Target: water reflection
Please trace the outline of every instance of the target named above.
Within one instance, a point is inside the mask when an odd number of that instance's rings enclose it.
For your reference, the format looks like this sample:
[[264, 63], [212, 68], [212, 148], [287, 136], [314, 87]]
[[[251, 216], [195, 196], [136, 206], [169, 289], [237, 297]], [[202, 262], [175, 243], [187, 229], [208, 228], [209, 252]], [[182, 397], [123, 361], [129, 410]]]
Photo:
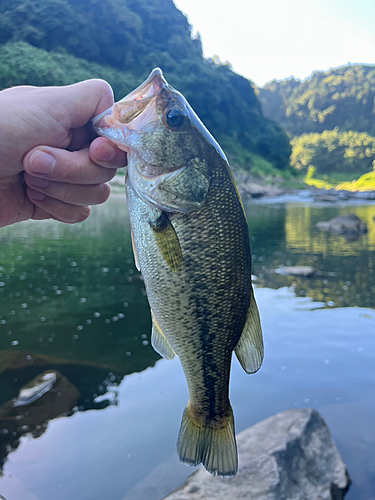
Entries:
[[[18, 448], [22, 435], [29, 434], [35, 438], [40, 437], [47, 429], [48, 421], [62, 415], [68, 415], [76, 405], [80, 398], [80, 394], [76, 387], [64, 376], [60, 372], [54, 371], [55, 379], [53, 386], [40, 397], [26, 404], [19, 404], [14, 398], [0, 406], [0, 470], [4, 467], [8, 454]], [[37, 376], [38, 380], [44, 374], [38, 374]]]
[[[258, 279], [259, 285], [274, 288], [279, 288], [286, 285], [291, 286], [298, 296], [307, 296], [319, 302], [323, 302], [329, 307], [355, 306], [364, 307], [374, 307], [375, 285], [374, 269], [375, 265], [375, 205], [328, 207], [322, 208], [304, 204], [293, 203], [279, 206], [257, 205], [246, 208], [252, 236], [254, 272]], [[317, 222], [353, 212], [367, 224], [369, 232], [355, 241], [347, 241], [344, 237], [322, 232], [315, 227]], [[286, 265], [301, 266], [311, 265], [315, 270], [314, 276], [308, 279], [282, 276], [274, 272], [275, 268]]]
[[[29, 433], [34, 434], [35, 428], [45, 429], [49, 420], [63, 414], [68, 416], [77, 411], [106, 408], [112, 402], [100, 396], [107, 393], [108, 385], [116, 386], [125, 375], [153, 366], [160, 357], [150, 346], [149, 337], [151, 325], [143, 282], [135, 269], [130, 242], [130, 229], [126, 218], [124, 198], [120, 197], [112, 200], [110, 205], [102, 207], [99, 213], [80, 226], [68, 226], [49, 221], [39, 223], [29, 222], [6, 228], [0, 231], [0, 370], [0, 458], [0, 468], [5, 460], [4, 455], [17, 448], [20, 436]], [[44, 394], [36, 404], [38, 417], [34, 417], [34, 404], [15, 410], [11, 404], [23, 385], [47, 369], [56, 370], [61, 374], [60, 378], [76, 390], [77, 397], [64, 397], [51, 413], [51, 394]], [[32, 425], [28, 422], [31, 414], [38, 423]], [[117, 229], [116, 220], [121, 220], [121, 231]]]

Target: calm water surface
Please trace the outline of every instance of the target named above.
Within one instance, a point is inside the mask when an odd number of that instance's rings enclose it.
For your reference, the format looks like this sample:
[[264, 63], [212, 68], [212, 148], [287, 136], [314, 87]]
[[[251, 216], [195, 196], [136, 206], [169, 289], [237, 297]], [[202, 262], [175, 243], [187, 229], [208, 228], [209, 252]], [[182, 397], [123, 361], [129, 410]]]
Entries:
[[[8, 500], [103, 500], [158, 500], [179, 484], [194, 470], [179, 463], [175, 448], [182, 413], [187, 401], [187, 388], [179, 361], [162, 361], [149, 344], [151, 324], [143, 282], [134, 265], [124, 196], [115, 195], [105, 205], [94, 208], [92, 216], [83, 224], [70, 226], [51, 221], [24, 223], [0, 230], [0, 451], [0, 493]], [[375, 500], [375, 217], [375, 205], [319, 206], [297, 202], [281, 203], [246, 205], [251, 234], [257, 299], [262, 318], [266, 349], [264, 366], [256, 375], [246, 376], [235, 359], [232, 370], [231, 398], [239, 431], [277, 412], [292, 407], [313, 406], [323, 415], [348, 466], [353, 482], [347, 498], [353, 500]], [[353, 212], [368, 224], [368, 234], [353, 242], [315, 230], [316, 222]], [[24, 385], [47, 370], [56, 370], [57, 379], [53, 390], [26, 406], [13, 407], [13, 400]], [[273, 271], [282, 265], [312, 265], [316, 272], [311, 279], [280, 276]]]

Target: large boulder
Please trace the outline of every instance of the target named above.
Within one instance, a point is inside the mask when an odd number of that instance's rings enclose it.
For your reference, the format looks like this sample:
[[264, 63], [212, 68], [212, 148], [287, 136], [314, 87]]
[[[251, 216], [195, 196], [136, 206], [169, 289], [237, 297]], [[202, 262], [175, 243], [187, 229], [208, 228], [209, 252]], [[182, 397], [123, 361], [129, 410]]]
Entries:
[[332, 232], [336, 234], [345, 236], [348, 240], [354, 240], [363, 234], [367, 233], [367, 225], [358, 217], [354, 214], [349, 214], [351, 215], [340, 216], [324, 222], [322, 221], [317, 223], [316, 226], [319, 230]]
[[189, 478], [183, 486], [166, 497], [165, 500], [324, 500], [342, 500], [349, 488], [350, 481], [346, 467], [333, 441], [328, 428], [321, 416], [312, 408], [288, 410], [271, 417], [238, 434], [239, 470], [236, 476], [230, 479], [214, 477], [201, 468]]

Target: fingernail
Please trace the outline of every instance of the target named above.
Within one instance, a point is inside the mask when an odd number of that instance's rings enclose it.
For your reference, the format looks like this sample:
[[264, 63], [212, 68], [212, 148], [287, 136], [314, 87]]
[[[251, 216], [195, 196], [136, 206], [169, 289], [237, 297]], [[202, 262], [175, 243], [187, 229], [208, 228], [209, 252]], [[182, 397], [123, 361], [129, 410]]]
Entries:
[[28, 197], [34, 200], [38, 201], [42, 201], [47, 197], [44, 194], [29, 188], [28, 193]]
[[31, 177], [31, 175], [28, 179], [28, 183], [41, 188], [46, 188], [48, 184], [48, 182], [46, 179], [35, 177]]
[[107, 143], [102, 143], [99, 147], [97, 151], [97, 159], [101, 161], [105, 161], [107, 162], [111, 160], [115, 157], [116, 151], [114, 147]]
[[41, 174], [52, 174], [56, 163], [56, 159], [50, 154], [40, 150], [35, 150], [32, 154], [29, 160], [29, 166], [30, 170], [34, 173]]

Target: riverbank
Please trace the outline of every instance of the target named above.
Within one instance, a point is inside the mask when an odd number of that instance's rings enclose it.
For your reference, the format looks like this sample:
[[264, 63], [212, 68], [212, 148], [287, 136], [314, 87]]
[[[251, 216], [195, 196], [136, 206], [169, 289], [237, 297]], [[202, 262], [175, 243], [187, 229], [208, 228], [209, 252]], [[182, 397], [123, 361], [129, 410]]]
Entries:
[[[242, 170], [234, 170], [236, 181], [243, 201], [264, 199], [262, 201], [269, 201], [269, 197], [279, 201], [286, 201], [286, 198], [296, 201], [325, 202], [323, 203], [336, 202], [354, 202], [375, 201], [375, 191], [353, 191], [317, 188], [313, 186], [309, 186], [300, 179], [290, 181], [280, 178], [271, 177], [259, 178], [254, 177]], [[125, 175], [122, 173], [115, 176], [109, 183], [113, 192], [123, 192], [125, 184]]]

